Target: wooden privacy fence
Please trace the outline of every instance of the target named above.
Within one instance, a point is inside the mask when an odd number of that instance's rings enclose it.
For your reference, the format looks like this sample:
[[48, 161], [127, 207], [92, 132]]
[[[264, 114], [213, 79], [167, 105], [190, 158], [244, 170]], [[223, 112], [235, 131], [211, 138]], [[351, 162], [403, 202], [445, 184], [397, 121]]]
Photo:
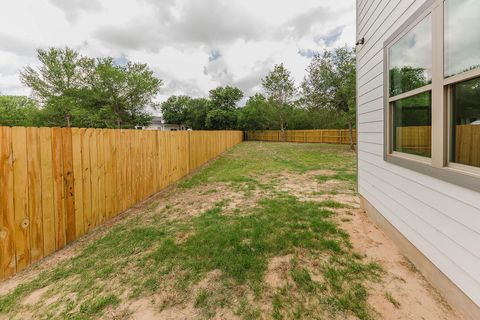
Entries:
[[[457, 125], [455, 131], [456, 138], [455, 145], [455, 157], [454, 162], [462, 164], [480, 167], [480, 125]], [[432, 140], [431, 136], [432, 131], [430, 126], [413, 126], [411, 127], [401, 127], [397, 128], [396, 137], [398, 146], [401, 146], [401, 150], [406, 152], [422, 154], [431, 154]]]
[[[279, 130], [251, 131], [246, 131], [246, 140], [257, 141], [287, 142], [316, 143], [343, 144], [350, 144], [350, 135], [348, 129], [335, 129], [331, 130], [287, 130], [283, 132]], [[355, 144], [356, 142], [356, 130], [353, 130], [353, 138]]]
[[211, 159], [242, 141], [243, 133], [239, 131], [195, 131], [171, 132], [99, 129], [0, 127], [0, 280], [8, 277], [64, 246], [135, 204], [147, 198], [183, 177]]
[[422, 155], [431, 155], [431, 145], [432, 140], [431, 133], [431, 126], [411, 126], [409, 127], [400, 127], [396, 128], [396, 143], [398, 151]]
[[455, 162], [467, 165], [475, 166], [480, 167], [480, 125], [456, 125], [456, 131], [455, 158]]

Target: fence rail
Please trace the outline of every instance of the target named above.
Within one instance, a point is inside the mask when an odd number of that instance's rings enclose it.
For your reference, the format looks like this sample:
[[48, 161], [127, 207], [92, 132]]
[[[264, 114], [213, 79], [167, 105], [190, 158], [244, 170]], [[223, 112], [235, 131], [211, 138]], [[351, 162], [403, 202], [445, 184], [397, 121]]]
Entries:
[[85, 234], [121, 212], [177, 181], [200, 166], [243, 140], [243, 133], [239, 131], [195, 131], [173, 132], [97, 129], [0, 127], [0, 280], [12, 275]]
[[[336, 129], [332, 130], [289, 130], [283, 131], [277, 130], [255, 131], [246, 131], [246, 140], [257, 141], [287, 142], [314, 143], [344, 144], [350, 144], [350, 134], [348, 129]], [[356, 142], [356, 130], [353, 130], [353, 138], [355, 144]]]

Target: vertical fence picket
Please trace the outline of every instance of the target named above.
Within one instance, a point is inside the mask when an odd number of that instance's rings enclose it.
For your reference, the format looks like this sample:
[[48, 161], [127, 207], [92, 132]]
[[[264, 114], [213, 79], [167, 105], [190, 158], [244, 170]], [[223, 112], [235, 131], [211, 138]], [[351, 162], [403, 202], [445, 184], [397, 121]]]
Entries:
[[52, 145], [52, 129], [48, 128], [39, 128], [40, 139], [41, 169], [41, 194], [42, 212], [43, 238], [44, 255], [46, 256], [54, 252], [56, 248], [56, 225], [55, 218], [56, 214], [55, 205], [54, 180]]
[[89, 147], [90, 149], [90, 172], [91, 200], [91, 228], [94, 228], [99, 225], [100, 199], [99, 201], [100, 194], [98, 160], [98, 154], [97, 147], [99, 143], [98, 138], [99, 130], [92, 130], [91, 139]]
[[8, 127], [0, 127], [0, 179], [2, 183], [0, 190], [0, 280], [8, 277], [12, 275], [16, 272], [15, 245], [15, 227], [14, 204], [13, 157], [12, 144], [12, 129]]
[[26, 128], [20, 127], [13, 127], [12, 131], [13, 168], [14, 198], [15, 230], [15, 252], [16, 256], [17, 272], [21, 271], [30, 264], [30, 219], [28, 209], [28, 183], [27, 174], [28, 170], [27, 159], [27, 149]]
[[56, 249], [57, 250], [63, 248], [66, 243], [66, 226], [65, 207], [64, 198], [65, 200], [64, 191], [63, 164], [62, 135], [62, 128], [52, 128], [52, 161], [53, 167], [54, 189], [55, 218]]
[[39, 134], [39, 128], [26, 128], [27, 154], [27, 165], [28, 171], [27, 175], [28, 183], [28, 209], [30, 220], [30, 260], [32, 263], [42, 258], [44, 254], [43, 241], [43, 224], [42, 213], [41, 190], [41, 158]]
[[72, 136], [72, 129], [68, 128], [62, 128], [62, 141], [63, 163], [64, 194], [65, 208], [65, 212], [66, 244], [70, 243], [76, 239], [76, 221], [75, 216], [74, 191], [73, 159]]
[[75, 227], [75, 239], [83, 235], [85, 231], [84, 225], [83, 190], [83, 170], [82, 161], [83, 157], [82, 146], [82, 137], [85, 133], [85, 129], [73, 128], [71, 133], [72, 141], [72, 155], [73, 171], [74, 193], [74, 205]]
[[92, 188], [91, 179], [92, 175], [91, 156], [91, 150], [93, 129], [86, 129], [81, 136], [82, 163], [82, 176], [83, 210], [83, 216], [84, 230], [86, 234], [93, 228], [92, 215]]

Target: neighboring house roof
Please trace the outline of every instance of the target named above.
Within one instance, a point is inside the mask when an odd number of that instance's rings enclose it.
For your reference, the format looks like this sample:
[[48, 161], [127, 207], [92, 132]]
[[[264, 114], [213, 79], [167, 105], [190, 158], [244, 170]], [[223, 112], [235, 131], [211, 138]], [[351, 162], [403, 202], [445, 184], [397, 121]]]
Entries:
[[159, 125], [163, 124], [163, 120], [162, 117], [156, 116], [155, 115], [151, 121], [150, 125]]
[[153, 117], [150, 123], [150, 126], [162, 126], [160, 125], [169, 126], [179, 126], [182, 124], [165, 123], [162, 117], [160, 116], [153, 116]]

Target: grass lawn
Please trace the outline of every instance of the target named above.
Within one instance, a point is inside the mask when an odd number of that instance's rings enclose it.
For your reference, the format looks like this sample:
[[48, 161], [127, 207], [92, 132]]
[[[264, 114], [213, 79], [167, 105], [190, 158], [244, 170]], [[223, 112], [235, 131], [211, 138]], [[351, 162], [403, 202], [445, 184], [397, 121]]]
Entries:
[[[349, 221], [350, 199], [355, 197], [355, 155], [347, 146], [250, 142], [239, 145], [193, 176], [149, 200], [126, 215], [106, 231], [100, 232], [78, 245], [73, 254], [53, 267], [42, 269], [12, 290], [0, 296], [0, 318], [79, 319], [104, 318], [116, 319], [169, 318], [226, 318], [253, 319], [262, 318], [285, 319], [370, 319], [375, 317], [375, 312], [368, 302], [368, 285], [382, 281], [384, 272], [378, 263], [353, 249], [349, 234], [341, 228], [342, 221]], [[390, 292], [387, 300], [397, 302]]]

